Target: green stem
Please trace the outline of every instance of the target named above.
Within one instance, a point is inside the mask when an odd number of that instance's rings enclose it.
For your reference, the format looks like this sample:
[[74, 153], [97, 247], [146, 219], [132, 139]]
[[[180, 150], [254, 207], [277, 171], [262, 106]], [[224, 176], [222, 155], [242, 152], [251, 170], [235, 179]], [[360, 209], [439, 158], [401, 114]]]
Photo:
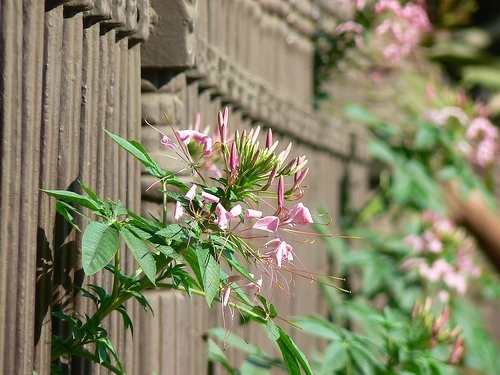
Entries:
[[113, 290], [112, 295], [115, 299], [118, 295], [120, 281], [119, 283], [120, 267], [121, 252], [119, 247], [115, 254], [115, 256], [114, 263], [115, 263], [113, 275], [114, 275], [113, 284]]
[[[153, 285], [149, 279], [145, 276], [143, 276], [135, 287], [128, 291], [124, 291], [120, 294], [116, 295], [111, 302], [105, 305], [101, 305], [95, 313], [80, 329], [84, 332], [88, 326], [93, 326], [95, 327], [100, 326], [102, 321], [112, 312], [128, 300], [134, 296], [134, 292], [140, 292], [148, 288], [153, 287]], [[71, 336], [62, 342], [62, 345], [52, 349], [51, 358], [52, 361], [56, 360], [63, 355], [72, 353], [82, 347], [85, 343], [86, 336], [79, 339], [75, 339]], [[157, 269], [162, 269], [167, 265], [168, 261], [166, 258], [160, 258], [157, 264]]]
[[167, 213], [168, 215], [167, 206], [167, 183], [166, 181], [162, 181], [162, 185], [163, 201], [163, 226], [166, 227], [167, 227]]

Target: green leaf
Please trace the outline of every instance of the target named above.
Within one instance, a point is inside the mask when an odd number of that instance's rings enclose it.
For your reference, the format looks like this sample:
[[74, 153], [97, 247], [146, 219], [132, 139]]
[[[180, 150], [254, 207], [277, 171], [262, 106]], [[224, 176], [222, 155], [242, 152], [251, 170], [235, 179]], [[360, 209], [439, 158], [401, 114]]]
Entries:
[[75, 219], [71, 213], [69, 212], [74, 212], [79, 213], [74, 207], [67, 203], [59, 200], [56, 203], [56, 211], [77, 230], [80, 231], [80, 229], [77, 224]]
[[489, 67], [482, 65], [476, 66], [469, 66], [463, 69], [463, 81], [468, 84], [478, 85], [492, 89], [496, 90], [500, 89], [500, 73], [498, 67]]
[[445, 165], [441, 170], [437, 172], [437, 178], [444, 181], [449, 180], [458, 176], [458, 172], [456, 167], [452, 165]]
[[126, 215], [128, 211], [121, 201], [119, 200], [116, 204], [114, 208], [113, 213], [114, 218], [118, 218], [119, 216]]
[[302, 352], [296, 345], [290, 337], [285, 333], [281, 327], [277, 326], [279, 337], [276, 341], [279, 347], [286, 366], [290, 374], [300, 374], [301, 372], [299, 366], [302, 368], [307, 375], [314, 375], [305, 355]]
[[81, 182], [79, 180], [79, 183], [80, 187], [84, 190], [87, 195], [96, 202], [100, 202], [100, 200], [94, 191], [92, 190]]
[[304, 332], [333, 341], [339, 341], [344, 340], [340, 332], [338, 327], [327, 321], [321, 317], [308, 316], [310, 317], [298, 317], [294, 318], [294, 322], [300, 326], [303, 332]]
[[99, 204], [85, 196], [71, 191], [61, 190], [47, 190], [41, 189], [41, 191], [62, 201], [73, 203], [87, 208], [95, 212], [100, 212], [102, 207], [99, 201]]
[[439, 134], [439, 130], [436, 126], [431, 126], [421, 123], [419, 126], [417, 131], [415, 135], [415, 140], [414, 140], [416, 148], [421, 150], [430, 148], [435, 145], [438, 139]]
[[143, 271], [150, 281], [155, 284], [157, 270], [156, 269], [156, 264], [153, 256], [145, 242], [140, 238], [135, 235], [126, 225], [120, 229], [120, 234], [124, 240], [127, 246]]
[[267, 319], [267, 315], [266, 318], [266, 330], [267, 336], [271, 339], [276, 341], [278, 340], [280, 336], [280, 331], [277, 329], [279, 328], [271, 319]]
[[124, 321], [124, 331], [126, 331], [130, 327], [132, 338], [134, 333], [133, 327], [133, 323], [124, 306], [122, 305], [116, 309], [122, 316]]
[[198, 243], [196, 247], [196, 254], [197, 256], [199, 269], [202, 277], [203, 287], [208, 305], [211, 306], [212, 302], [219, 290], [220, 284], [220, 267], [219, 263], [215, 260], [212, 254], [209, 246], [205, 243]]
[[90, 275], [94, 274], [106, 266], [114, 256], [119, 247], [119, 233], [117, 229], [102, 222], [91, 222], [88, 226], [84, 233], [82, 241], [82, 261], [85, 274]]
[[360, 121], [364, 123], [371, 124], [375, 123], [380, 121], [368, 110], [364, 107], [352, 103], [346, 105], [344, 111], [346, 116], [353, 119]]
[[321, 371], [322, 374], [329, 374], [335, 371], [345, 367], [348, 359], [348, 354], [344, 343], [337, 341], [333, 341], [335, 342], [330, 343], [326, 349], [325, 352], [322, 364]]
[[106, 130], [104, 131], [119, 145], [125, 150], [132, 155], [147, 168], [149, 168], [148, 171], [157, 177], [162, 177], [161, 169], [150, 157], [145, 151], [143, 147], [139, 148], [136, 146], [138, 142], [134, 141], [130, 142]]
[[228, 372], [230, 374], [236, 374], [238, 373], [230, 364], [227, 358], [224, 353], [214, 341], [208, 338], [208, 358], [210, 362], [218, 363], [224, 367]]
[[395, 161], [395, 157], [394, 152], [387, 143], [378, 140], [374, 140], [369, 143], [368, 148], [369, 153], [375, 158], [381, 161], [392, 165]]

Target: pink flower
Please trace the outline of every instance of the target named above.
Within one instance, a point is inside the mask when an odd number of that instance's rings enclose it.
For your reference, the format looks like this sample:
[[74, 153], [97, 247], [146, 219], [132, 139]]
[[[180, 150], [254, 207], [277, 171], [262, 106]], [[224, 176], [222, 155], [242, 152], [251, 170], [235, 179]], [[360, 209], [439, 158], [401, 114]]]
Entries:
[[436, 282], [440, 279], [444, 277], [444, 275], [454, 273], [453, 267], [447, 262], [445, 260], [439, 259], [434, 262], [430, 268], [426, 265], [422, 265], [420, 268], [420, 274], [425, 278], [432, 282]]
[[229, 172], [232, 172], [236, 170], [236, 169], [239, 165], [239, 159], [235, 143], [232, 143], [228, 160], [228, 168]]
[[175, 149], [175, 144], [165, 135], [163, 135], [161, 140], [161, 144], [168, 148], [168, 149], [173, 150]]
[[277, 231], [280, 223], [279, 218], [275, 216], [267, 216], [265, 217], [260, 219], [251, 227], [255, 229], [268, 231], [273, 233]]
[[443, 245], [439, 237], [438, 237], [432, 232], [427, 231], [422, 235], [424, 242], [425, 240], [426, 247], [430, 252], [437, 253], [441, 252], [443, 249]]
[[218, 227], [223, 230], [227, 229], [229, 224], [230, 220], [240, 215], [242, 211], [241, 205], [237, 205], [233, 207], [230, 211], [227, 211], [220, 203], [216, 205], [215, 213], [217, 217], [217, 221], [216, 222]]
[[196, 130], [186, 129], [188, 130], [183, 130], [175, 131], [180, 141], [184, 142], [187, 145], [192, 140], [198, 144], [203, 146], [204, 153], [205, 157], [211, 155], [212, 151], [211, 152], [213, 142], [211, 137]]
[[404, 243], [408, 245], [412, 246], [415, 252], [420, 253], [425, 249], [425, 243], [422, 237], [412, 234], [407, 236], [403, 239]]
[[498, 130], [488, 119], [484, 118], [474, 118], [471, 122], [466, 132], [466, 136], [471, 140], [474, 140], [478, 138], [485, 139], [489, 138], [494, 139], [498, 138]]
[[263, 255], [263, 259], [266, 259], [274, 262], [278, 268], [281, 268], [282, 261], [293, 261], [292, 247], [284, 241], [277, 239], [273, 239], [265, 244], [264, 246], [271, 249]]
[[447, 272], [443, 275], [443, 279], [446, 284], [451, 288], [455, 289], [458, 293], [464, 295], [467, 289], [467, 283], [466, 279], [464, 275], [457, 272]]
[[228, 113], [228, 109], [229, 108], [225, 107], [223, 112], [219, 111], [218, 114], [218, 119], [217, 132], [221, 143], [224, 144], [226, 143], [227, 133]]
[[299, 203], [292, 207], [292, 208], [289, 212], [289, 218], [282, 224], [288, 224], [292, 226], [300, 226], [307, 225], [313, 223], [312, 217], [308, 208], [301, 203]]
[[204, 191], [201, 194], [202, 198], [204, 199], [206, 203], [214, 203], [219, 202], [220, 198], [216, 196], [211, 194]]
[[193, 200], [196, 194], [196, 191], [197, 185], [193, 184], [186, 194], [185, 193], [185, 198], [191, 201]]
[[[257, 282], [250, 282], [244, 285], [244, 287], [251, 291], [252, 291], [255, 293], [260, 293], [260, 292], [262, 285], [262, 278], [259, 279], [255, 281]], [[250, 273], [248, 274], [253, 278], [254, 278], [254, 274]]]
[[259, 218], [262, 216], [262, 212], [257, 210], [250, 209], [246, 209], [244, 212], [244, 218], [247, 219], [252, 219]]
[[177, 220], [182, 216], [185, 214], [184, 208], [183, 207], [179, 201], [177, 201], [175, 206], [174, 215], [174, 219]]
[[445, 126], [450, 118], [454, 118], [459, 121], [459, 123], [465, 126], [468, 122], [468, 117], [463, 111], [463, 110], [457, 107], [446, 107], [438, 111], [434, 109], [428, 111], [424, 114], [424, 118], [432, 122], [438, 126]]
[[350, 21], [339, 24], [334, 32], [339, 35], [347, 32], [362, 33], [364, 29], [362, 25], [359, 24], [352, 21]]

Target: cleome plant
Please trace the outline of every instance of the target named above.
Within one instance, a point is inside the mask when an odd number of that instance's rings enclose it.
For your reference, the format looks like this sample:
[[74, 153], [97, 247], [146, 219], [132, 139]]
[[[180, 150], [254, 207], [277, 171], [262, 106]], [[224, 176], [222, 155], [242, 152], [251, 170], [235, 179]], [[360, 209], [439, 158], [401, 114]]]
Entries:
[[[233, 313], [236, 309], [247, 319], [264, 325], [269, 338], [276, 342], [282, 354], [284, 365], [290, 373], [313, 373], [305, 356], [289, 336], [273, 320], [279, 315], [267, 296], [276, 288], [287, 292], [296, 275], [315, 280], [307, 271], [298, 269], [294, 264], [295, 253], [292, 244], [284, 241], [281, 236], [288, 231], [299, 236], [306, 233], [296, 228], [314, 223], [310, 210], [299, 201], [305, 195], [301, 185], [308, 172], [306, 156], [288, 159], [292, 144], [277, 153], [279, 142], [273, 140], [272, 130], [268, 130], [264, 147], [258, 142], [259, 128], [228, 135], [228, 108], [218, 113], [216, 135], [212, 137], [196, 129], [174, 130], [172, 138], [157, 130], [167, 151], [184, 162], [191, 172], [192, 182], [184, 183], [174, 172], [163, 170], [139, 142], [127, 140], [105, 131], [118, 145], [136, 158], [157, 181], [153, 187], [158, 187], [163, 197], [162, 218], [144, 217], [127, 209], [120, 201], [104, 200], [81, 182], [82, 194], [63, 190], [42, 190], [57, 199], [57, 210], [76, 230], [80, 230], [76, 218], [81, 215], [87, 222], [81, 244], [83, 269], [86, 275], [109, 271], [113, 279], [111, 291], [100, 285], [87, 285], [81, 288], [81, 294], [95, 304], [94, 313], [84, 316], [70, 312], [54, 312], [54, 316], [68, 323], [72, 331], [67, 337], [53, 336], [52, 359], [55, 364], [59, 358], [82, 357], [100, 364], [115, 374], [124, 374], [125, 370], [102, 323], [115, 310], [122, 315], [125, 328], [133, 331], [133, 323], [123, 303], [134, 298], [147, 310], [151, 309], [143, 292], [152, 287], [180, 290], [188, 294], [204, 296], [209, 307], [216, 301]], [[120, 266], [120, 259], [124, 250], [131, 252], [139, 268], [129, 275]], [[261, 210], [261, 206], [273, 210], [267, 216]]]

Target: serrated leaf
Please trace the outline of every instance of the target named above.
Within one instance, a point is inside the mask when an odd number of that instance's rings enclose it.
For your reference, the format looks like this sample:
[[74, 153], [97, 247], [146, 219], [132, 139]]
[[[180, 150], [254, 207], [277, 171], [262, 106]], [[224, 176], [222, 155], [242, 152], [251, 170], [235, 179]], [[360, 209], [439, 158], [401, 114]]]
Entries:
[[145, 242], [134, 234], [129, 228], [125, 226], [120, 229], [120, 234], [124, 240], [127, 246], [143, 271], [150, 281], [155, 285], [157, 269], [156, 268], [156, 264], [153, 256]]
[[114, 208], [114, 210], [113, 214], [115, 218], [120, 217], [118, 216], [126, 215], [128, 211], [121, 201], [119, 200]]
[[90, 275], [94, 274], [106, 266], [112, 259], [119, 247], [119, 233], [117, 229], [102, 222], [91, 222], [88, 226], [84, 233], [82, 241], [82, 263], [85, 274]]

